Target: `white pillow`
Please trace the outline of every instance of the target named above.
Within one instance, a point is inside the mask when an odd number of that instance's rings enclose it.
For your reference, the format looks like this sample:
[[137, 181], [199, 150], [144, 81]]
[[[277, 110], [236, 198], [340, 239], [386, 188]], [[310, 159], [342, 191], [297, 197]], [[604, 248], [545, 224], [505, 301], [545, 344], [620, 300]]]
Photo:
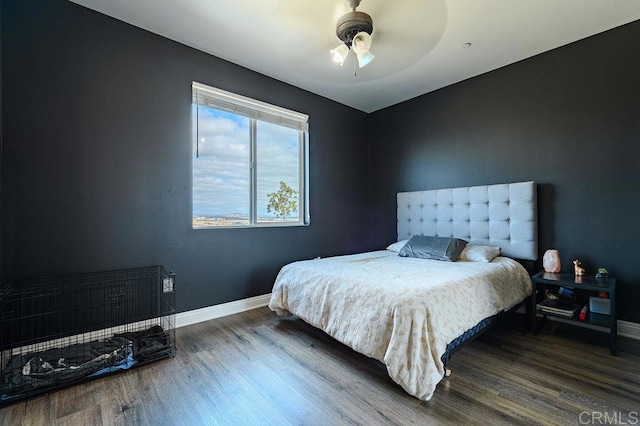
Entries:
[[460, 260], [475, 262], [491, 262], [493, 259], [501, 254], [501, 250], [500, 247], [483, 246], [477, 245], [467, 244], [467, 245], [460, 254], [459, 259]]
[[408, 241], [409, 240], [401, 240], [403, 241], [399, 241], [388, 246], [386, 249], [392, 251], [396, 252], [400, 252], [400, 251]]

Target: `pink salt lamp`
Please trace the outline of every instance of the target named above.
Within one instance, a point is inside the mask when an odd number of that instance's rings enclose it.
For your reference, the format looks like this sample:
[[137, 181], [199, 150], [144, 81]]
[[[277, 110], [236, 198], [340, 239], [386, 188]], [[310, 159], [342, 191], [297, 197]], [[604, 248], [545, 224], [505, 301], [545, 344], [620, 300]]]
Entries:
[[561, 270], [561, 263], [560, 256], [558, 250], [553, 249], [549, 249], [544, 253], [543, 258], [543, 265], [545, 272], [550, 273], [559, 273]]

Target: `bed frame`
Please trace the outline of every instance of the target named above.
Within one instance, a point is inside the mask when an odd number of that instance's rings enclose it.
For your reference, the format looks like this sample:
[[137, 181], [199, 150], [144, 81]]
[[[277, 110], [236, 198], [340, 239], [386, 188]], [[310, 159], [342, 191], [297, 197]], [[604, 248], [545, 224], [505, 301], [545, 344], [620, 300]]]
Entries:
[[[535, 181], [408, 192], [397, 193], [397, 241], [405, 240], [415, 235], [454, 237], [466, 240], [472, 244], [500, 247], [502, 254], [517, 260], [536, 261], [538, 256], [537, 207], [537, 193]], [[450, 369], [445, 366], [454, 352], [489, 329], [496, 321], [498, 315], [484, 320], [448, 345], [447, 350], [442, 357], [445, 367], [446, 377], [451, 374]]]

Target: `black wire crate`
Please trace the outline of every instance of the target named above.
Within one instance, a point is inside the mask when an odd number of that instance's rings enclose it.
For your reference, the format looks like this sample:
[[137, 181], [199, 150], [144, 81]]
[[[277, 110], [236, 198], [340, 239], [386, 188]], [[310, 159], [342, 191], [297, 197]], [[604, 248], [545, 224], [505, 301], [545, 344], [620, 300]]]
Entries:
[[67, 275], [58, 275], [11, 281], [0, 288], [0, 407], [49, 391], [175, 355], [175, 275], [161, 265], [137, 268]]

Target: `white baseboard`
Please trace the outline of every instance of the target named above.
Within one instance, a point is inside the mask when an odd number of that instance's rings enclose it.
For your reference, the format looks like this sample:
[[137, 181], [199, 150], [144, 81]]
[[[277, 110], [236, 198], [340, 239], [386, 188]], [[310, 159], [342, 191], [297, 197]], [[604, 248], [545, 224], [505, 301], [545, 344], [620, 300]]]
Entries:
[[185, 326], [201, 322], [226, 316], [265, 306], [267, 306], [272, 294], [266, 294], [245, 299], [230, 302], [203, 308], [184, 312], [176, 314], [176, 328]]
[[618, 320], [618, 335], [621, 336], [628, 337], [633, 339], [640, 340], [640, 324], [626, 321]]

